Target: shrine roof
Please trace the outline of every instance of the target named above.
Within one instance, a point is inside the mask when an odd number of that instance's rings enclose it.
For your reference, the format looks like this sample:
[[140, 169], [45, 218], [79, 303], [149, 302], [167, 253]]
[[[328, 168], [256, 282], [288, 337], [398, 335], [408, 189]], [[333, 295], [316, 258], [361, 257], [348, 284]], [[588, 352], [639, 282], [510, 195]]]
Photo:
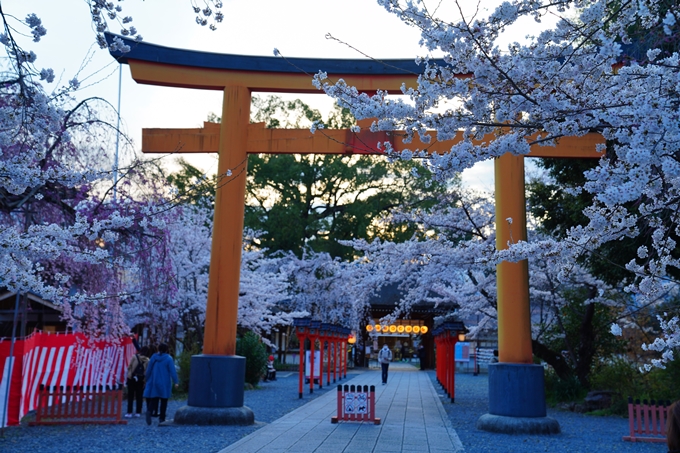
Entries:
[[142, 41], [138, 41], [110, 33], [105, 33], [108, 44], [113, 42], [114, 37], [119, 37], [130, 47], [130, 51], [125, 53], [110, 50], [110, 54], [121, 63], [127, 64], [129, 60], [133, 60], [197, 68], [265, 72], [290, 73], [306, 73], [313, 75], [320, 71], [324, 71], [330, 74], [367, 75], [387, 75], [422, 74], [425, 65], [417, 65], [413, 59], [387, 59], [383, 60], [369, 59], [300, 58], [223, 54], [168, 47]]

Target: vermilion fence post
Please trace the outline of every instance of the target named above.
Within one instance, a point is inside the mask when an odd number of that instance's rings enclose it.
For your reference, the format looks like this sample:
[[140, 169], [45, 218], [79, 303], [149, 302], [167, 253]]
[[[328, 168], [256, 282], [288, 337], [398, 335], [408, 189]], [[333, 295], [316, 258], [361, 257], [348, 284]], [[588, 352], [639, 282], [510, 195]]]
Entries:
[[666, 405], [658, 404], [652, 400], [649, 405], [645, 399], [642, 403], [637, 399], [633, 404], [633, 400], [630, 396], [628, 400], [629, 432], [629, 436], [623, 436], [623, 440], [629, 441], [666, 442], [666, 425], [668, 406], [671, 406], [669, 401]]
[[300, 342], [299, 353], [299, 399], [303, 398], [303, 386], [304, 364], [304, 345], [305, 341], [304, 337], [298, 334], [299, 344]]
[[316, 336], [310, 336], [310, 345], [311, 343], [310, 352], [310, 360], [309, 358], [310, 366], [310, 375], [309, 379], [310, 381], [310, 385], [309, 394], [313, 393], [314, 386], [315, 364], [315, 348]]
[[113, 388], [103, 387], [64, 387], [60, 386], [50, 387], [41, 386], [38, 396], [38, 403], [35, 422], [28, 423], [32, 425], [79, 424], [126, 424], [122, 417], [123, 392], [122, 387]]
[[370, 385], [359, 386], [351, 385], [338, 385], [337, 390], [337, 415], [331, 418], [331, 423], [338, 423], [340, 420], [345, 421], [373, 422], [375, 424], [380, 424], [381, 420], [375, 416], [375, 385]]

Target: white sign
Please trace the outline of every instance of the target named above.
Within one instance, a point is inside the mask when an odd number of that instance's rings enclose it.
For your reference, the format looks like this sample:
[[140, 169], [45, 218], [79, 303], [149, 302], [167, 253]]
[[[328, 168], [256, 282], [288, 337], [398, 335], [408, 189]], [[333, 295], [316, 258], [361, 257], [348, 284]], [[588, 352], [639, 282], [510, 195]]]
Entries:
[[368, 410], [367, 403], [368, 395], [364, 392], [348, 392], [345, 393], [344, 408], [344, 413], [349, 414], [367, 414]]
[[[319, 351], [314, 351], [314, 379], [319, 379], [321, 375], [321, 371], [320, 360], [321, 355]], [[310, 362], [311, 351], [307, 350], [306, 353], [305, 370], [305, 374], [306, 378], [309, 378], [311, 374], [311, 360]]]

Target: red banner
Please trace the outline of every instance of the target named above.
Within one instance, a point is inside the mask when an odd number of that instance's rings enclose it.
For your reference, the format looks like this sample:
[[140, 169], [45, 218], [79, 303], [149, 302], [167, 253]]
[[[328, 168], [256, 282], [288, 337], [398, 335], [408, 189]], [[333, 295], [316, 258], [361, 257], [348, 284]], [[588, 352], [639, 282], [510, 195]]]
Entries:
[[116, 342], [109, 342], [92, 340], [81, 334], [52, 334], [38, 331], [27, 338], [14, 341], [13, 357], [9, 357], [13, 342], [8, 339], [0, 339], [0, 426], [17, 425], [23, 416], [36, 408], [39, 386], [53, 387], [80, 386], [92, 387], [113, 386], [124, 383], [127, 366], [135, 351], [130, 337]]

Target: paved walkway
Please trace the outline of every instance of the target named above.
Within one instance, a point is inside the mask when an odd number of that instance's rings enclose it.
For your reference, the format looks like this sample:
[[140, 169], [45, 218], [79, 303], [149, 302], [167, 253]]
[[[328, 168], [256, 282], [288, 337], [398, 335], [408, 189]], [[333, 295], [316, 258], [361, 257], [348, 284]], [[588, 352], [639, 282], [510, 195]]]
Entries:
[[342, 380], [341, 384], [376, 385], [376, 414], [381, 420], [381, 424], [350, 422], [331, 423], [331, 417], [337, 414], [337, 391], [331, 391], [288, 414], [224, 449], [220, 453], [234, 452], [243, 453], [281, 453], [285, 452], [308, 453], [384, 453], [463, 452], [463, 447], [455, 431], [427, 374], [408, 364], [394, 363], [390, 365], [388, 385], [381, 385], [380, 371], [368, 371], [350, 380]]

